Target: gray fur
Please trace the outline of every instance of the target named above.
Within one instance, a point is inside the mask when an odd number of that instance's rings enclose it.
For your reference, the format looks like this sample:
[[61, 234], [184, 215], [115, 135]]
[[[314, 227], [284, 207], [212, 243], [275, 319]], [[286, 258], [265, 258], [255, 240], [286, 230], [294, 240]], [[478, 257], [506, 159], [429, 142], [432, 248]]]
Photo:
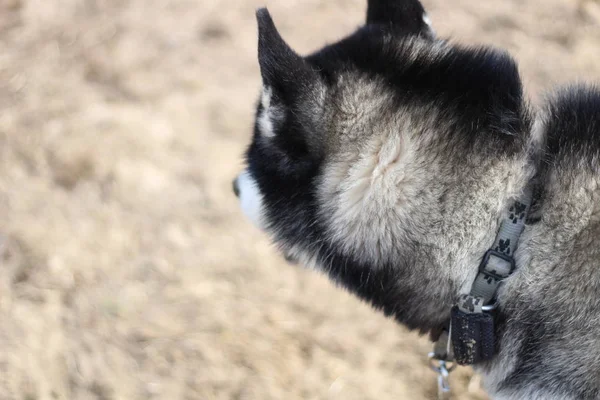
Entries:
[[[483, 254], [493, 243], [503, 212], [531, 181], [536, 183], [535, 204], [515, 255], [517, 268], [499, 289], [498, 353], [492, 361], [477, 367], [491, 396], [497, 399], [592, 399], [600, 397], [600, 373], [595, 363], [600, 357], [600, 185], [598, 152], [590, 151], [587, 146], [599, 148], [600, 132], [589, 132], [600, 128], [600, 115], [589, 115], [571, 129], [587, 132], [573, 139], [570, 133], [556, 128], [557, 109], [569, 111], [569, 103], [557, 96], [532, 124], [528, 105], [522, 99], [505, 108], [496, 107], [496, 94], [484, 97], [472, 107], [491, 107], [481, 115], [498, 113], [498, 119], [484, 120], [457, 107], [446, 92], [437, 94], [427, 91], [403, 102], [408, 94], [382, 73], [371, 75], [359, 67], [360, 61], [310, 82], [294, 83], [297, 97], [290, 101], [273, 71], [263, 71], [270, 107], [277, 107], [277, 121], [267, 121], [269, 108], [259, 109], [255, 138], [248, 154], [249, 167], [244, 176], [254, 179], [261, 201], [246, 201], [263, 208], [251, 211], [287, 255], [320, 270], [410, 327], [426, 333], [445, 323], [457, 296], [468, 293]], [[397, 32], [383, 35], [383, 46], [402, 54], [401, 63], [423, 62], [433, 68], [446, 57], [454, 57], [456, 48], [418, 32], [399, 40]], [[283, 54], [269, 54], [268, 62], [283, 57], [283, 63], [311, 76], [310, 68], [327, 70], [328, 52], [299, 61], [296, 54], [286, 49]], [[514, 71], [502, 54], [484, 51], [483, 60], [505, 65], [510, 80]], [[503, 86], [482, 71], [481, 88]], [[308, 155], [291, 154], [305, 143]], [[482, 53], [467, 54], [476, 64]], [[272, 67], [265, 61], [262, 69]]]

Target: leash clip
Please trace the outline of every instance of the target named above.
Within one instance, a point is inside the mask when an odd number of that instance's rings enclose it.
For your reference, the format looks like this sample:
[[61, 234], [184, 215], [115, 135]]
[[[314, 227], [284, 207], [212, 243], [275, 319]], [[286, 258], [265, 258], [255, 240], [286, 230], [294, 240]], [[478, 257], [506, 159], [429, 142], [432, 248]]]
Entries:
[[452, 327], [451, 324], [447, 330], [443, 330], [435, 344], [432, 352], [428, 354], [430, 368], [437, 374], [438, 390], [438, 399], [443, 400], [449, 398], [450, 391], [449, 374], [456, 368], [456, 364], [452, 350], [450, 338]]
[[436, 358], [435, 353], [430, 353], [429, 356], [430, 361], [429, 363], [432, 370], [437, 373], [438, 391], [438, 398], [441, 400], [446, 399], [450, 392], [449, 374], [455, 369], [456, 365], [454, 362], [450, 362], [445, 360], [441, 360]]

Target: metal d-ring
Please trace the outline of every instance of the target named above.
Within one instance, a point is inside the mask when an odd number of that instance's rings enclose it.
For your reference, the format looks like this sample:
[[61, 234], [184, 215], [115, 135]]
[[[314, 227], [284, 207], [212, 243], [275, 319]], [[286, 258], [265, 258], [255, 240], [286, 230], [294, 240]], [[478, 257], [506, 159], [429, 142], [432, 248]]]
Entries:
[[484, 305], [481, 307], [482, 311], [483, 311], [487, 312], [492, 311], [496, 309], [498, 304], [496, 303], [498, 302], [494, 302], [494, 303], [486, 305]]

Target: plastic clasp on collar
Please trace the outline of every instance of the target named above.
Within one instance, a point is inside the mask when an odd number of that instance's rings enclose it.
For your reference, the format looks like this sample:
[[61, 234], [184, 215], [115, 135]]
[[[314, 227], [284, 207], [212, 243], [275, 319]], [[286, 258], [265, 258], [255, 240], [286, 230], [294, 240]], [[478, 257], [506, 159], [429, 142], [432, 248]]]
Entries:
[[[493, 249], [489, 249], [485, 254], [480, 264], [479, 268], [479, 272], [487, 277], [495, 279], [497, 281], [501, 281], [509, 276], [514, 271], [515, 267], [515, 259], [511, 256]], [[490, 271], [487, 267], [489, 262], [492, 257], [496, 257], [510, 264], [510, 268], [508, 272], [504, 275], [500, 275], [494, 270]]]

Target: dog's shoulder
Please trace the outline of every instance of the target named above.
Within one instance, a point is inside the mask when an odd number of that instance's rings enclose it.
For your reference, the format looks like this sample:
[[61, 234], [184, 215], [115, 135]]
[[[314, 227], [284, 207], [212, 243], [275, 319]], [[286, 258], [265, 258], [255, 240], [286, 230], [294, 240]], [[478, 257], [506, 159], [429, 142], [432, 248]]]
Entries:
[[514, 275], [506, 281], [503, 291], [503, 314], [506, 318], [506, 329], [503, 334], [503, 342], [508, 343], [503, 356], [511, 366], [497, 375], [511, 371], [498, 387], [502, 393], [542, 393], [545, 398], [560, 398], [597, 399], [600, 392], [595, 362], [600, 355], [596, 340], [600, 335], [600, 272], [600, 118], [600, 91], [590, 86], [571, 86], [557, 91], [549, 97], [537, 122], [532, 136], [539, 142], [538, 195], [539, 219], [528, 226], [522, 235], [516, 257], [521, 263]]

